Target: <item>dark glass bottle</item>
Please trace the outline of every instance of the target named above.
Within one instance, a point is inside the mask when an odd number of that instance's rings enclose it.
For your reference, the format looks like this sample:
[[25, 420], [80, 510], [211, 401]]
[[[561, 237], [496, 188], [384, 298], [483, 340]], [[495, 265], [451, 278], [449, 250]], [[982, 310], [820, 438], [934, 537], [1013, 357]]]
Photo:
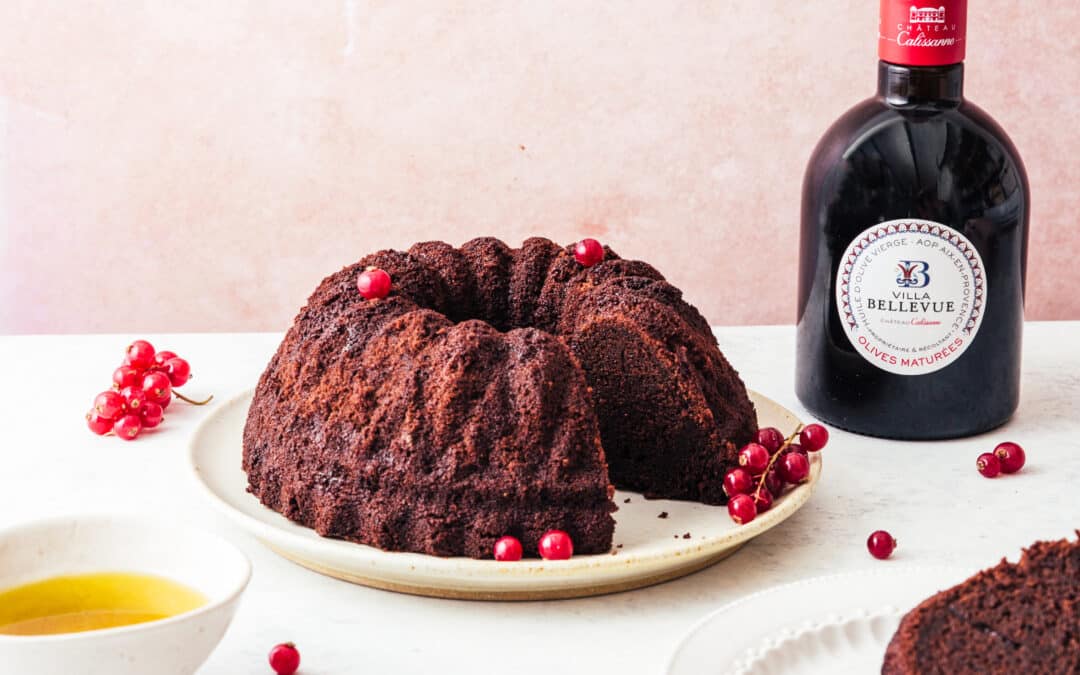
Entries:
[[[1005, 423], [1018, 406], [1029, 207], [1028, 181], [1020, 157], [1006, 134], [986, 113], [963, 98], [963, 44], [966, 1], [946, 2], [946, 11], [916, 8], [908, 1], [882, 0], [882, 56], [891, 60], [878, 63], [878, 93], [847, 112], [827, 132], [811, 155], [803, 187], [797, 338], [797, 395], [815, 416], [838, 427], [869, 435], [907, 439], [934, 439], [973, 435]], [[917, 18], [934, 21], [922, 26]]]

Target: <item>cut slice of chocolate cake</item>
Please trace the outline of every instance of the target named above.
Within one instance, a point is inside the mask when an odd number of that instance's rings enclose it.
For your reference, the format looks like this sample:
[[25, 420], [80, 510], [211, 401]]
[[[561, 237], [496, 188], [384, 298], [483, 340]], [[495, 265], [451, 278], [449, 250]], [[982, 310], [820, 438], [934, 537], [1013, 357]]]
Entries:
[[1018, 564], [1006, 561], [926, 600], [904, 617], [886, 652], [882, 675], [988, 675], [1024, 673], [1034, 675], [1077, 675], [1080, 671], [1080, 541], [1038, 542], [1025, 550]]

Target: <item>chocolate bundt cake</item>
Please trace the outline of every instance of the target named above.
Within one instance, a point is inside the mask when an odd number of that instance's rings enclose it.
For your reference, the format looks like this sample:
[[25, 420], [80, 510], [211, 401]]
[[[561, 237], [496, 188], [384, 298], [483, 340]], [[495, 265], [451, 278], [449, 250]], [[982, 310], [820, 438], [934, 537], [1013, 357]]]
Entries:
[[1022, 673], [1046, 675], [1075, 675], [1080, 672], [1080, 541], [1039, 542], [1026, 550], [1016, 565], [1006, 561], [926, 600], [904, 617], [887, 650], [881, 675], [992, 675]]
[[[407, 252], [380, 251], [326, 278], [302, 308], [258, 384], [243, 433], [243, 463], [251, 492], [269, 507], [319, 533], [384, 548], [442, 555], [491, 556], [493, 541], [507, 533], [520, 539], [526, 552], [534, 552], [541, 534], [553, 528], [569, 531], [578, 553], [601, 553], [610, 549], [613, 527], [612, 485], [658, 497], [725, 503], [721, 478], [756, 430], [756, 414], [741, 380], [724, 358], [705, 319], [648, 263], [621, 259], [607, 248], [602, 263], [586, 268], [575, 260], [572, 250], [535, 237], [514, 250], [495, 238], [480, 238], [456, 248], [441, 242], [418, 243]], [[357, 275], [372, 266], [390, 274], [394, 288], [388, 297], [366, 301], [356, 289]]]

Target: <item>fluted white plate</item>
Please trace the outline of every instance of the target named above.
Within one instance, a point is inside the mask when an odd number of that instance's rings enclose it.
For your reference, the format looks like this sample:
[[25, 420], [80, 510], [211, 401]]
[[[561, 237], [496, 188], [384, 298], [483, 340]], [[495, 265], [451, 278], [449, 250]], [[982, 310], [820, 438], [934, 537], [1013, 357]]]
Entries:
[[904, 614], [926, 598], [967, 578], [974, 570], [940, 567], [897, 567], [883, 561], [879, 569], [810, 579], [764, 590], [727, 605], [700, 621], [680, 644], [670, 662], [667, 675], [822, 675], [880, 673], [886, 648]]
[[[614, 548], [609, 554], [576, 556], [566, 561], [525, 560], [512, 563], [383, 551], [376, 548], [323, 537], [269, 509], [246, 491], [247, 479], [241, 467], [242, 432], [251, 398], [250, 392], [213, 410], [195, 433], [191, 446], [190, 462], [199, 486], [217, 508], [280, 554], [310, 569], [349, 581], [385, 589], [439, 597], [499, 600], [528, 600], [587, 596], [632, 589], [673, 579], [701, 569], [724, 558], [755, 537], [784, 521], [806, 503], [815, 488], [821, 473], [821, 453], [812, 453], [810, 480], [779, 498], [772, 509], [745, 526], [734, 525], [724, 507], [668, 500], [645, 500], [640, 494], [616, 491]], [[761, 425], [793, 430], [800, 424], [795, 414], [769, 399], [751, 391]]]

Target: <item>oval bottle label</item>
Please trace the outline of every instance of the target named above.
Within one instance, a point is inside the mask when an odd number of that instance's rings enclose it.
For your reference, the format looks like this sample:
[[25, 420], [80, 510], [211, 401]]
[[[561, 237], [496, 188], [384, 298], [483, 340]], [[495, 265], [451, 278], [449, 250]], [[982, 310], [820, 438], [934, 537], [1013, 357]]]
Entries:
[[880, 369], [900, 375], [920, 375], [938, 371], [958, 359], [969, 346], [979, 329], [984, 311], [986, 284], [983, 261], [972, 243], [961, 233], [939, 223], [917, 219], [899, 219], [874, 225], [857, 236], [844, 251], [836, 281], [837, 307], [845, 333], [858, 353]]

